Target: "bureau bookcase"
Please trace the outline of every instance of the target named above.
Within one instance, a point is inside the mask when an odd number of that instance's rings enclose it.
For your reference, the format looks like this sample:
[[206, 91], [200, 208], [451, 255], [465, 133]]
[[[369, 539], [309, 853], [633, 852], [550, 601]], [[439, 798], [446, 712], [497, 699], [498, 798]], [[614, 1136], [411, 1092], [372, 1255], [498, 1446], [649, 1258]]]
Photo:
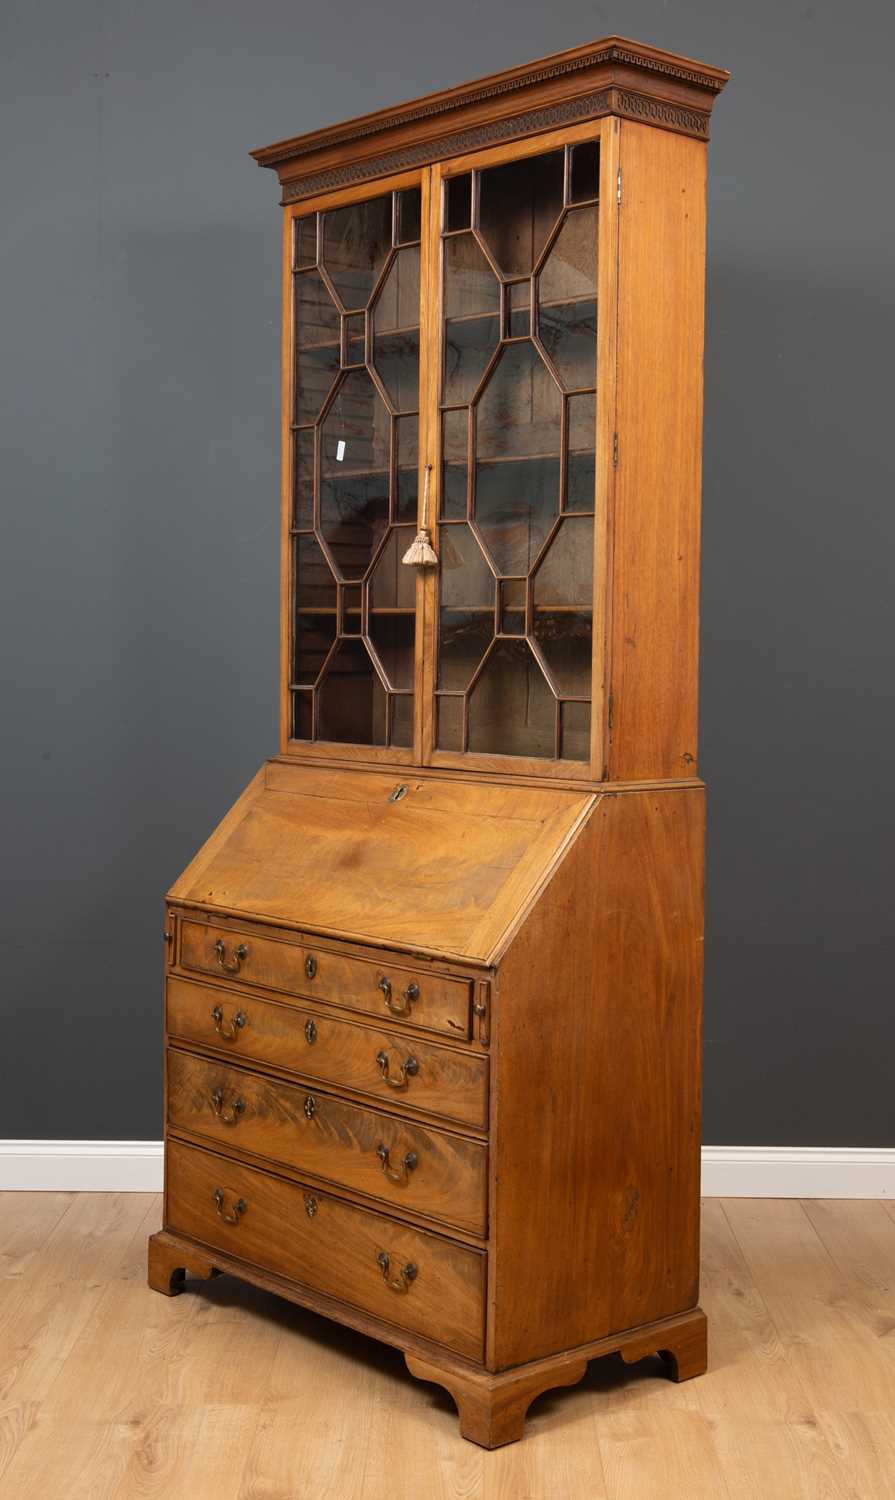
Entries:
[[703, 791], [696, 760], [700, 468], [707, 133], [724, 71], [615, 37], [253, 153], [280, 178], [283, 208], [281, 744], [167, 895], [165, 1228], [149, 1242], [150, 1285], [171, 1294], [189, 1277], [228, 1272], [401, 1348], [413, 1374], [452, 1393], [464, 1436], [489, 1448], [521, 1437], [527, 1407], [540, 1391], [578, 1381], [590, 1359], [618, 1350], [627, 1362], [660, 1353], [678, 1380], [706, 1368], [706, 1325], [698, 1303]]

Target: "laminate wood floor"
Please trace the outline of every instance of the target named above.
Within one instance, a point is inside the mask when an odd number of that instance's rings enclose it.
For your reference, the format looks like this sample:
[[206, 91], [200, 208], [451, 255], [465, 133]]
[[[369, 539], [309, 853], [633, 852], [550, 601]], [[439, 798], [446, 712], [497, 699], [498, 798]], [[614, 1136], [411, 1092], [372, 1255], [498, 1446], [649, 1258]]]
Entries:
[[453, 1405], [441, 1390], [412, 1380], [397, 1352], [226, 1277], [200, 1284], [171, 1300], [145, 1286], [146, 1239], [161, 1220], [156, 1196], [40, 1194], [0, 1194], [0, 1500], [431, 1500], [840, 1500], [891, 1500], [895, 1493], [895, 1205], [883, 1202], [706, 1200], [703, 1221], [703, 1304], [710, 1320], [710, 1373], [677, 1387], [659, 1374], [658, 1360], [627, 1368], [615, 1357], [593, 1363], [579, 1387], [546, 1394], [533, 1403], [524, 1442], [489, 1454], [459, 1439]]

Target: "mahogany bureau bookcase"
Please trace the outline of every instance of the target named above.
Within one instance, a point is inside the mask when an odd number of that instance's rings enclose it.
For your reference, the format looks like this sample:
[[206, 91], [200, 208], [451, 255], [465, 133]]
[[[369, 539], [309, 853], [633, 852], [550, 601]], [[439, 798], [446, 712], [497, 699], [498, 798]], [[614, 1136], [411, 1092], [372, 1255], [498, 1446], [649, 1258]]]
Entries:
[[703, 790], [696, 768], [699, 526], [707, 122], [725, 71], [614, 37], [253, 153], [280, 178], [283, 208], [281, 744], [167, 895], [165, 1228], [149, 1242], [150, 1285], [171, 1294], [189, 1277], [228, 1272], [400, 1348], [414, 1376], [445, 1386], [458, 1404], [461, 1435], [489, 1448], [521, 1437], [527, 1406], [540, 1391], [578, 1381], [590, 1359], [617, 1350], [627, 1362], [660, 1352], [678, 1380], [705, 1370], [707, 1329], [698, 1301]]

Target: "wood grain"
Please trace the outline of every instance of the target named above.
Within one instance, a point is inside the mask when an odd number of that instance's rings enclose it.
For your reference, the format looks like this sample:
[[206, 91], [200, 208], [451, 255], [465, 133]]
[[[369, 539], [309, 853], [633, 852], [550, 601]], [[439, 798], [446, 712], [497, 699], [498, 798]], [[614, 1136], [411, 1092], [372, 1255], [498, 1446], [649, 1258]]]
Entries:
[[[304, 1189], [270, 1174], [173, 1141], [168, 1146], [167, 1227], [362, 1308], [390, 1322], [415, 1331], [468, 1357], [479, 1357], [482, 1346], [484, 1254], [341, 1201], [311, 1185]], [[222, 1213], [233, 1215], [238, 1200], [247, 1205], [234, 1224], [219, 1216], [214, 1196], [218, 1189], [224, 1193]], [[417, 1274], [408, 1284], [401, 1271], [415, 1265]], [[377, 1258], [384, 1254], [390, 1258], [386, 1277]]]
[[482, 1143], [360, 1106], [312, 1088], [281, 1082], [171, 1048], [168, 1052], [168, 1127], [208, 1137], [226, 1149], [231, 1146], [333, 1184], [348, 1187], [400, 1209], [406, 1209], [478, 1235], [485, 1235], [487, 1222], [487, 1147]]
[[[800, 1223], [836, 1262], [840, 1317], [852, 1309], [856, 1328], [866, 1327], [866, 1297], [879, 1277], [872, 1246], [886, 1247], [876, 1210], [888, 1217], [886, 1204], [806, 1203], [781, 1215], [774, 1201], [751, 1203], [747, 1239], [752, 1249], [772, 1243], [750, 1269], [724, 1211], [736, 1217], [737, 1203], [707, 1200], [703, 1216], [703, 1299], [712, 1324], [712, 1369], [699, 1380], [675, 1387], [654, 1358], [630, 1367], [614, 1357], [593, 1361], [579, 1384], [534, 1398], [524, 1440], [492, 1453], [457, 1441], [455, 1405], [443, 1391], [409, 1376], [398, 1350], [226, 1276], [188, 1284], [188, 1294], [173, 1301], [151, 1295], [134, 1269], [120, 1200], [83, 1194], [57, 1214], [57, 1195], [4, 1194], [0, 1200], [0, 1297], [12, 1291], [90, 1296], [72, 1328], [63, 1316], [35, 1323], [53, 1381], [38, 1392], [25, 1365], [6, 1388], [0, 1414], [0, 1498], [38, 1495], [117, 1500], [189, 1496], [191, 1500], [262, 1500], [317, 1492], [354, 1500], [480, 1500], [585, 1495], [595, 1500], [704, 1494], [715, 1500], [890, 1500], [895, 1456], [895, 1422], [888, 1400], [888, 1339], [859, 1334], [881, 1377], [847, 1391], [855, 1340], [835, 1340], [826, 1351], [836, 1378], [821, 1388], [792, 1363], [815, 1338], [815, 1318], [826, 1317], [827, 1273], [812, 1252], [802, 1258]], [[128, 1222], [148, 1226], [159, 1217], [158, 1199], [144, 1199]], [[786, 1309], [789, 1287], [803, 1283], [794, 1319]], [[782, 1334], [768, 1309], [783, 1298], [786, 1330]], [[15, 1343], [3, 1324], [0, 1339], [4, 1357]], [[119, 1249], [109, 1255], [104, 1227], [109, 1226]], [[12, 1267], [27, 1266], [27, 1283]], [[817, 1229], [806, 1219], [817, 1208]], [[844, 1393], [831, 1403], [831, 1386]]]
[[[338, 929], [345, 938], [370, 939], [487, 962], [509, 923], [525, 908], [546, 866], [592, 800], [592, 794], [542, 787], [521, 788], [462, 779], [404, 778], [408, 793], [397, 803], [389, 800], [398, 779], [381, 772], [334, 770], [275, 762], [265, 772], [266, 784], [241, 802], [240, 815], [200, 853], [169, 893], [169, 899], [209, 909], [220, 907], [305, 928]], [[205, 972], [220, 973], [214, 955]]]
[[[491, 1209], [493, 1241], [490, 1261], [488, 1366], [496, 1370], [687, 1310], [698, 1301], [698, 1277], [703, 795], [695, 790], [602, 798], [501, 964], [495, 1008]], [[560, 1267], [550, 1251], [555, 1243], [563, 1247]]]
[[[181, 924], [180, 965], [185, 970], [211, 975], [224, 984], [254, 985], [324, 1002], [395, 1019], [399, 1023], [469, 1038], [471, 1026], [471, 982], [400, 967], [387, 961], [377, 962], [291, 943], [283, 935], [267, 938], [184, 919]], [[224, 943], [223, 964], [236, 962], [238, 948], [246, 950], [235, 973], [225, 973], [216, 945]], [[393, 1016], [388, 1004], [406, 1011], [406, 1016]]]
[[[308, 1078], [338, 1084], [343, 1090], [373, 1096], [386, 1105], [432, 1114], [480, 1129], [487, 1125], [489, 1064], [486, 1058], [394, 1030], [337, 1019], [320, 1008], [308, 1008], [230, 992], [174, 976], [167, 982], [167, 1023], [169, 1035], [252, 1062], [268, 1063]], [[238, 1011], [246, 1019], [243, 1027], [233, 1025]], [[219, 1008], [222, 1015], [219, 1031], [213, 1012]]]
[[620, 128], [621, 207], [619, 221], [617, 412], [619, 448], [613, 510], [610, 656], [612, 719], [608, 774], [612, 780], [696, 775], [699, 565], [704, 299], [706, 150], [700, 143], [625, 121]]

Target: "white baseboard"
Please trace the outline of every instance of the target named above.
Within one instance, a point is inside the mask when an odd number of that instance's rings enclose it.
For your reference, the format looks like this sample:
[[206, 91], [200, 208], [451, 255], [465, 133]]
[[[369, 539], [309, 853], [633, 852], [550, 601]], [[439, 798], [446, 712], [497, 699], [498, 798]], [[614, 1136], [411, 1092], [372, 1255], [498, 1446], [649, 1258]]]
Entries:
[[[702, 1150], [702, 1192], [705, 1197], [725, 1197], [878, 1199], [895, 1197], [895, 1149], [704, 1146]], [[0, 1191], [160, 1192], [162, 1187], [162, 1146], [160, 1142], [96, 1141], [0, 1140]]]

